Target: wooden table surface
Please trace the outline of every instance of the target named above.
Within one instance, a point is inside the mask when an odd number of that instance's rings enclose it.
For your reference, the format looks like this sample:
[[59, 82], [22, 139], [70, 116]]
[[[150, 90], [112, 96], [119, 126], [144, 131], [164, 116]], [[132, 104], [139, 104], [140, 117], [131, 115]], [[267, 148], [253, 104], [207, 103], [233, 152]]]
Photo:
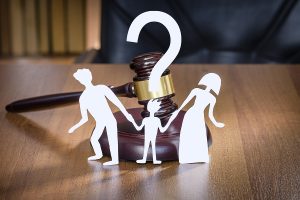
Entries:
[[[93, 65], [75, 66], [55, 64], [16, 64], [1, 64], [0, 67], [0, 194], [0, 199], [300, 199], [300, 65], [174, 65], [170, 67], [173, 76], [176, 92], [175, 102], [181, 104], [190, 91], [195, 87], [202, 76], [209, 72], [218, 73], [222, 79], [222, 87], [216, 103], [215, 114], [216, 119], [227, 124], [223, 129], [217, 129], [207, 118], [207, 123], [212, 132], [213, 144], [209, 150], [211, 159], [210, 164], [191, 164], [181, 165], [177, 162], [164, 162], [159, 167], [149, 163], [145, 165], [122, 161], [118, 166], [104, 166], [100, 164], [110, 159], [105, 157], [99, 161], [88, 162], [86, 158], [94, 154], [88, 141], [95, 122], [91, 120], [72, 135], [67, 133], [68, 129], [80, 119], [78, 104], [51, 110], [18, 114], [7, 113], [3, 107], [8, 103], [17, 99], [46, 94], [82, 90], [82, 86], [71, 76], [79, 66], [91, 68], [95, 84], [119, 85], [131, 81], [134, 74], [127, 65]], [[124, 105], [128, 108], [139, 106], [136, 99], [120, 98]]]

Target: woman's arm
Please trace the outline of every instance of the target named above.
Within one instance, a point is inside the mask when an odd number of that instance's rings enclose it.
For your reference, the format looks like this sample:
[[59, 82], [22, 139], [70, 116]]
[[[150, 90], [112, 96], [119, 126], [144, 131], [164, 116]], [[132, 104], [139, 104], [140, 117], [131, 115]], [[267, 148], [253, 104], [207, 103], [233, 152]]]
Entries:
[[209, 117], [212, 122], [216, 127], [221, 128], [225, 126], [225, 124], [223, 123], [217, 122], [215, 118], [214, 117], [213, 112], [216, 101], [216, 100], [217, 99], [213, 98], [209, 105]]
[[192, 90], [188, 96], [184, 101], [180, 107], [175, 111], [172, 114], [166, 126], [169, 126], [174, 119], [176, 118], [180, 111], [181, 110], [194, 98], [195, 95], [196, 97], [197, 88], [196, 88]]
[[173, 112], [170, 118], [169, 119], [169, 120], [165, 126], [166, 127], [161, 127], [160, 131], [163, 132], [165, 132], [175, 118], [176, 118], [180, 111], [181, 110], [186, 106], [187, 103], [188, 105], [189, 101], [191, 101], [194, 97], [195, 95], [196, 97], [196, 91], [197, 89], [196, 88], [192, 90], [186, 99], [185, 99], [183, 103], [180, 107], [180, 108]]
[[179, 111], [183, 109], [194, 97], [195, 95], [196, 97], [196, 93], [198, 89], [196, 88], [194, 88], [190, 93], [188, 96], [184, 101], [180, 107], [181, 108], [179, 108], [174, 112], [177, 112], [178, 115]]

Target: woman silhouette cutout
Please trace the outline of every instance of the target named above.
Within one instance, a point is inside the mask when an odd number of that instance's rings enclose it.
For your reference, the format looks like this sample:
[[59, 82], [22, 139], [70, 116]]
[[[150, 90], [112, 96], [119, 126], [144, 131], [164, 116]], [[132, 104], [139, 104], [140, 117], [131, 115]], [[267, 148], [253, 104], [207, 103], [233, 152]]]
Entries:
[[179, 162], [183, 164], [184, 163], [190, 163], [203, 162], [208, 163], [209, 161], [208, 148], [206, 130], [204, 114], [204, 111], [207, 106], [209, 106], [209, 117], [214, 125], [220, 128], [224, 127], [224, 124], [216, 121], [213, 115], [213, 110], [216, 102], [216, 98], [209, 92], [212, 90], [218, 95], [220, 90], [221, 84], [221, 80], [218, 75], [213, 73], [208, 73], [199, 81], [198, 85], [205, 85], [207, 89], [194, 88], [185, 100], [179, 109], [174, 112], [170, 119], [169, 123], [175, 118], [181, 109], [195, 97], [195, 102], [193, 106], [187, 111], [184, 117], [182, 125], [180, 134], [179, 149]]

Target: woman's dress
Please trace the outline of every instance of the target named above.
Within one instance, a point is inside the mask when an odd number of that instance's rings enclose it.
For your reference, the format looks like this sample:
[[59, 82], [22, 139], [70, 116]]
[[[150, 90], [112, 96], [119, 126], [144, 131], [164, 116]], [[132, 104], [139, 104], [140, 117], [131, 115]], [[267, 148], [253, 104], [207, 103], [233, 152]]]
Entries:
[[211, 101], [212, 98], [215, 98], [210, 93], [204, 90], [200, 89], [196, 91], [196, 97], [194, 105], [187, 111], [184, 117], [182, 125], [180, 134], [179, 149], [179, 163], [189, 163], [204, 162], [208, 163], [209, 161], [208, 149], [206, 129], [204, 115], [204, 111]]

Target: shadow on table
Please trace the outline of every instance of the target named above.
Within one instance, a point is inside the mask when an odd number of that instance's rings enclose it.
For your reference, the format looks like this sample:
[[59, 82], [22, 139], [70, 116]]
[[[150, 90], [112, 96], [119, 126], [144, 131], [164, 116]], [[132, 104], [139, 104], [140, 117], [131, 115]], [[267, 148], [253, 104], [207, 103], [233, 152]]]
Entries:
[[[131, 191], [133, 186], [137, 190], [145, 191], [139, 194], [147, 194], [149, 191], [149, 185], [156, 190], [165, 180], [174, 179], [180, 192], [185, 192], [181, 189], [189, 185], [189, 181], [195, 177], [195, 173], [190, 173], [194, 171], [198, 174], [195, 170], [199, 169], [199, 165], [179, 165], [179, 163], [169, 162], [165, 162], [160, 165], [154, 165], [150, 162], [144, 165], [140, 165], [133, 162], [122, 162], [118, 165], [112, 166], [104, 166], [100, 164], [111, 159], [106, 157], [101, 159], [101, 163], [98, 161], [87, 161], [87, 157], [93, 153], [88, 139], [83, 141], [74, 148], [70, 149], [67, 144], [62, 141], [52, 133], [33, 121], [21, 115], [9, 113], [4, 117], [22, 133], [49, 149], [61, 158], [61, 160], [58, 165], [45, 167], [34, 169], [27, 169], [15, 172], [10, 179], [11, 184], [6, 187], [1, 186], [1, 191], [8, 193], [16, 192], [18, 190], [23, 190], [26, 186], [26, 189], [54, 184], [63, 180], [67, 180], [71, 181], [74, 179], [87, 176], [85, 183], [90, 187], [101, 184], [106, 185], [107, 192], [112, 192], [117, 189], [121, 190], [126, 193]], [[124, 179], [132, 181], [124, 183]], [[1, 177], [0, 182], [6, 181]], [[208, 164], [205, 170], [208, 172]], [[201, 170], [203, 175], [207, 174]], [[125, 183], [127, 186], [123, 187]], [[100, 190], [95, 192], [100, 192]]]

